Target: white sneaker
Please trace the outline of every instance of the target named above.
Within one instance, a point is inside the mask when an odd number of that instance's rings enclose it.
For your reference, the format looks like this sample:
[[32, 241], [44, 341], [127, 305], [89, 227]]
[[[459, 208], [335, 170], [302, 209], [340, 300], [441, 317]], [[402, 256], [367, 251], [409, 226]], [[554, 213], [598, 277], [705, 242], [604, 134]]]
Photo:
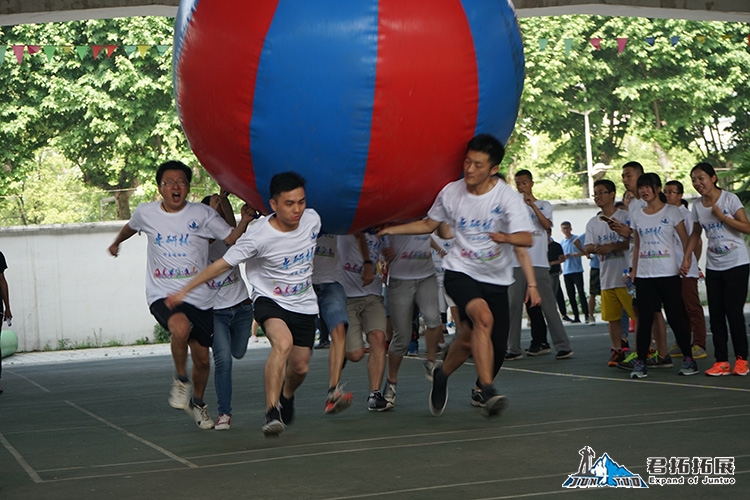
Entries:
[[173, 379], [173, 380], [168, 401], [170, 406], [177, 409], [186, 409], [190, 401], [192, 386], [191, 382], [182, 382], [178, 379]]
[[231, 415], [223, 414], [219, 416], [219, 417], [214, 428], [217, 430], [229, 430], [231, 425]]
[[591, 315], [587, 318], [586, 323], [590, 326], [592, 326], [596, 324], [596, 321], [594, 315]]
[[392, 405], [395, 405], [396, 393], [396, 384], [391, 383], [386, 380], [385, 388], [383, 394], [384, 399]]
[[250, 342], [253, 343], [258, 343], [259, 341], [257, 336], [251, 336], [250, 338]]
[[185, 410], [193, 419], [198, 427], [205, 430], [214, 428], [215, 424], [208, 412], [207, 405], [197, 406], [190, 400], [185, 408]]

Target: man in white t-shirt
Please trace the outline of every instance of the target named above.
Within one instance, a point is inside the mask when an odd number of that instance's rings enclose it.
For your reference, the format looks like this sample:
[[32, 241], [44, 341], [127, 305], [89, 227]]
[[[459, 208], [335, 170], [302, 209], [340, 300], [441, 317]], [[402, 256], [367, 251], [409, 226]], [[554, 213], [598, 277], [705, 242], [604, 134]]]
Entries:
[[248, 230], [226, 254], [201, 272], [178, 292], [168, 296], [167, 305], [176, 308], [191, 291], [244, 261], [249, 282], [253, 285], [252, 294], [255, 316], [272, 345], [265, 368], [266, 414], [262, 430], [265, 435], [279, 435], [294, 419], [294, 393], [306, 377], [315, 335], [315, 321], [318, 311], [317, 299], [312, 286], [313, 259], [321, 222], [317, 212], [307, 208], [303, 178], [292, 171], [274, 175], [270, 184], [270, 205], [274, 213], [252, 225]]
[[376, 269], [374, 262], [382, 263], [382, 242], [372, 234], [343, 235], [338, 238], [338, 250], [343, 271], [343, 285], [347, 299], [347, 311], [349, 322], [346, 338], [346, 359], [356, 363], [365, 357], [366, 351], [363, 338], [364, 333], [369, 345], [369, 354], [367, 364], [369, 387], [370, 391], [367, 402], [368, 411], [377, 412], [387, 411], [393, 408], [393, 404], [385, 399], [380, 389], [386, 367], [386, 341], [385, 332], [387, 328], [386, 310], [384, 305], [382, 293], [382, 281], [383, 265]]
[[[396, 389], [399, 370], [412, 338], [412, 323], [415, 303], [425, 323], [425, 337], [432, 351], [437, 346], [441, 328], [436, 270], [432, 260], [431, 235], [399, 235], [390, 238], [387, 250], [393, 257], [388, 268], [387, 294], [388, 306], [393, 327], [393, 336], [388, 349], [388, 366], [384, 398], [395, 405]], [[431, 352], [431, 359], [426, 365], [431, 373], [435, 358], [435, 352]]]
[[433, 368], [429, 406], [433, 415], [441, 415], [447, 404], [447, 378], [471, 356], [474, 360], [485, 405], [483, 411], [486, 416], [496, 416], [508, 405], [505, 397], [497, 393], [493, 381], [503, 362], [507, 345], [509, 321], [507, 288], [513, 283], [512, 268], [512, 256], [515, 251], [527, 279], [527, 300], [536, 306], [540, 301], [533, 270], [525, 247], [531, 246], [533, 226], [522, 198], [498, 176], [498, 169], [505, 152], [504, 147], [496, 138], [482, 133], [469, 141], [463, 167], [463, 178], [446, 185], [438, 195], [426, 219], [383, 229], [380, 234], [428, 234], [433, 232], [442, 221], [453, 227], [455, 242], [444, 259], [446, 290], [457, 304], [462, 324], [458, 338], [452, 343], [444, 363]]
[[622, 279], [623, 271], [630, 267], [627, 256], [630, 241], [623, 237], [610, 228], [608, 221], [614, 219], [624, 222], [628, 221], [628, 214], [623, 210], [616, 209], [614, 203], [617, 189], [611, 180], [601, 179], [594, 182], [594, 202], [602, 211], [587, 222], [585, 234], [586, 252], [598, 255], [600, 263], [600, 280], [602, 311], [602, 320], [607, 322], [612, 346], [608, 366], [615, 367], [624, 359], [622, 347], [622, 326], [621, 321], [623, 308], [630, 318], [635, 316], [631, 298]]
[[[146, 294], [150, 310], [160, 325], [170, 332], [171, 350], [176, 372], [168, 402], [173, 407], [185, 410], [201, 429], [210, 429], [215, 426], [202, 399], [210, 372], [209, 348], [213, 340], [213, 310], [215, 291], [205, 285], [193, 291], [179, 307], [170, 310], [165, 304], [166, 297], [180, 289], [185, 279], [197, 275], [208, 264], [209, 239], [222, 240], [231, 246], [246, 228], [251, 218], [249, 211], [244, 212], [241, 224], [234, 229], [223, 220], [216, 211], [203, 204], [186, 202], [193, 171], [178, 160], [163, 163], [157, 170], [156, 181], [163, 200], [139, 205], [128, 223], [123, 226], [108, 251], [116, 258], [121, 243], [141, 231], [148, 236]], [[192, 377], [192, 391], [186, 368], [188, 346], [193, 360]]]
[[330, 234], [320, 234], [316, 245], [314, 261], [313, 285], [318, 301], [320, 330], [326, 329], [329, 333], [330, 339], [329, 364], [329, 387], [324, 410], [326, 414], [334, 414], [344, 410], [350, 406], [353, 400], [352, 392], [343, 390], [340, 380], [346, 353], [346, 338], [349, 321], [347, 311], [347, 297], [342, 283], [343, 279], [343, 272], [337, 248], [339, 236]]
[[[516, 188], [523, 198], [532, 221], [533, 229], [532, 236], [533, 244], [527, 251], [533, 267], [538, 290], [542, 301], [540, 306], [556, 351], [556, 359], [560, 360], [570, 358], [573, 354], [569, 339], [556, 308], [556, 300], [552, 287], [549, 272], [547, 229], [552, 228], [552, 206], [549, 202], [536, 199], [533, 194], [533, 176], [529, 170], [521, 170], [515, 173]], [[510, 327], [506, 360], [521, 359], [521, 326], [526, 286], [526, 280], [520, 265], [517, 261], [514, 267], [514, 282], [509, 289]], [[550, 346], [546, 342], [546, 332], [543, 328], [544, 338], [534, 338], [538, 328], [532, 316], [532, 341], [526, 352], [528, 356], [538, 356], [550, 352]], [[545, 322], [540, 318], [542, 326]]]

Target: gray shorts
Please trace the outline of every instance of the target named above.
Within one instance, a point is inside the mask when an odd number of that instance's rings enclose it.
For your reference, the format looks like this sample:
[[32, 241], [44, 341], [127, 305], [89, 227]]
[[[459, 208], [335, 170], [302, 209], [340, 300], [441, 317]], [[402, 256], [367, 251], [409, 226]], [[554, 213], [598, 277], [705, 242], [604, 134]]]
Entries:
[[351, 352], [364, 348], [363, 333], [368, 334], [374, 331], [380, 331], [385, 332], [387, 327], [386, 313], [383, 301], [383, 297], [379, 295], [368, 295], [361, 297], [353, 297], [347, 298], [347, 311], [349, 319], [349, 326], [346, 337], [346, 351]]
[[433, 275], [426, 278], [406, 280], [395, 279], [391, 278], [388, 285], [387, 292], [393, 330], [393, 337], [390, 344], [389, 352], [396, 355], [405, 355], [412, 337], [412, 326], [413, 308], [416, 303], [424, 320], [426, 328], [436, 328], [441, 326], [438, 293], [437, 277]]

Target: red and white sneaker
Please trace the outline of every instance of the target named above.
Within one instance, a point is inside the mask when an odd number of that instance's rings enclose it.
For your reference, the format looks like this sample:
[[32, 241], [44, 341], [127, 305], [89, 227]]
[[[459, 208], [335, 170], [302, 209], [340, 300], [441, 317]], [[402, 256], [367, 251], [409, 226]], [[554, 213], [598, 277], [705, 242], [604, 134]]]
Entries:
[[231, 416], [226, 414], [221, 414], [218, 419], [215, 425], [215, 430], [229, 430], [231, 426]]
[[335, 390], [329, 392], [326, 401], [325, 410], [325, 414], [334, 414], [342, 411], [351, 406], [353, 399], [352, 393], [343, 391], [343, 386], [340, 384], [336, 386]]
[[748, 361], [744, 359], [740, 356], [737, 356], [737, 361], [736, 359], [735, 365], [732, 371], [732, 375], [745, 376], [750, 373], [750, 369], [748, 365]]
[[730, 366], [730, 362], [715, 362], [711, 368], [705, 371], [706, 376], [727, 376], [731, 374]]

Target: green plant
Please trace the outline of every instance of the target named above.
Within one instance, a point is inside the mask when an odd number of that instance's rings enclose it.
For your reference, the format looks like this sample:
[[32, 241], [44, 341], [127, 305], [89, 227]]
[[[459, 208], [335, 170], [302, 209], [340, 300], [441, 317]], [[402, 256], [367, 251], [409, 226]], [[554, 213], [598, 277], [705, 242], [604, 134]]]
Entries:
[[159, 324], [155, 324], [153, 331], [153, 335], [156, 343], [166, 343], [170, 342], [170, 336], [169, 331], [164, 328]]
[[116, 347], [125, 345], [121, 341], [117, 340], [111, 340], [102, 344], [102, 347]]
[[150, 341], [148, 337], [144, 336], [144, 337], [137, 339], [136, 338], [135, 344], [138, 345], [146, 345], [150, 344]]

